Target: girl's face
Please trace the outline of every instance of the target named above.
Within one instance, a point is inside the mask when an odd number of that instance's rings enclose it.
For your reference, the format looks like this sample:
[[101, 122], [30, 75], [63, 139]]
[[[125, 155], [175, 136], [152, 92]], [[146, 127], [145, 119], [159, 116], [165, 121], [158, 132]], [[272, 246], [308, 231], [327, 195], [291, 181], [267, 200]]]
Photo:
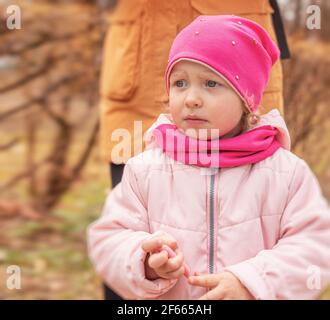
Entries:
[[242, 127], [241, 123], [244, 107], [242, 100], [234, 90], [220, 76], [204, 65], [190, 61], [182, 60], [175, 64], [171, 72], [169, 80], [169, 110], [176, 126], [190, 136], [202, 139], [212, 139], [232, 137], [236, 135], [240, 132]]

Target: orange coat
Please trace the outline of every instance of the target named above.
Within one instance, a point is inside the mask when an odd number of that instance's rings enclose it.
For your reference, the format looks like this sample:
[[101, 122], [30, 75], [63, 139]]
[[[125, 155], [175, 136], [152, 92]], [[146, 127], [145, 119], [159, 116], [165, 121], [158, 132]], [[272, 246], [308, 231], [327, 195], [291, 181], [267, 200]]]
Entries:
[[[132, 156], [142, 151], [139, 140], [133, 137], [140, 134], [139, 126], [134, 127], [134, 121], [141, 120], [143, 134], [164, 110], [168, 97], [165, 90], [164, 73], [171, 44], [177, 33], [199, 15], [233, 14], [245, 17], [253, 20], [264, 26], [269, 32], [272, 38], [276, 40], [271, 17], [273, 10], [269, 4], [268, 0], [194, 0], [119, 0], [114, 12], [109, 17], [111, 26], [106, 36], [104, 47], [100, 89], [100, 96], [101, 145], [102, 157], [105, 161], [116, 163], [125, 163]], [[282, 72], [281, 63], [277, 62], [274, 67], [260, 109], [262, 113], [276, 107], [283, 113], [282, 83]], [[118, 128], [127, 129], [130, 133], [131, 139], [123, 138], [111, 134]], [[117, 149], [126, 149], [127, 153], [112, 152], [117, 144]]]

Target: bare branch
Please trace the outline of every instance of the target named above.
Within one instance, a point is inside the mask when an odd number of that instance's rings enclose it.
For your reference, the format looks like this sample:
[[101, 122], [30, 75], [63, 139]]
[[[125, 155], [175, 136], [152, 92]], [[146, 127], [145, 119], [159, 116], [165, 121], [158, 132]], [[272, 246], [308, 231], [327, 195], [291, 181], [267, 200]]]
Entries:
[[44, 65], [38, 70], [25, 76], [17, 81], [6, 86], [0, 88], [0, 93], [2, 93], [10, 91], [16, 89], [21, 86], [22, 86], [38, 77], [50, 69], [50, 66], [48, 65]]
[[[99, 128], [99, 122], [97, 121], [94, 126], [92, 130], [84, 151], [82, 153], [76, 165], [72, 169], [68, 168], [61, 168], [61, 172], [58, 172], [58, 167], [54, 168], [54, 172], [59, 174], [55, 175], [50, 175], [49, 177], [52, 183], [48, 183], [49, 190], [46, 191], [42, 198], [43, 200], [41, 204], [41, 208], [50, 208], [56, 205], [56, 204], [60, 199], [63, 193], [67, 191], [80, 173], [87, 161], [94, 146], [96, 141]], [[52, 159], [52, 163], [55, 161]]]
[[56, 67], [57, 63], [62, 60], [65, 56], [66, 55], [61, 55], [63, 56], [55, 57], [48, 57], [42, 67], [41, 67], [37, 70], [36, 71], [26, 75], [22, 78], [15, 82], [8, 85], [4, 87], [0, 88], [0, 93], [8, 92], [8, 91], [16, 89], [21, 86], [22, 86], [40, 76], [46, 73], [50, 70]]
[[25, 178], [27, 178], [34, 172], [47, 163], [48, 163], [52, 160], [48, 157], [47, 158], [43, 160], [38, 163], [33, 165], [27, 170], [21, 172], [12, 178], [8, 181], [1, 185], [0, 186], [0, 193], [2, 193], [6, 190], [13, 187], [14, 186], [19, 182]]
[[[34, 41], [29, 43], [25, 46], [17, 49], [9, 48], [6, 49], [6, 54], [9, 54], [15, 56], [20, 55], [28, 51], [32, 50], [37, 49], [43, 45], [53, 43], [70, 40], [80, 37], [86, 37], [87, 32], [92, 32], [93, 30], [101, 22], [95, 21], [91, 21], [91, 23], [85, 28], [76, 32], [70, 33], [60, 36], [55, 36], [55, 35], [44, 32], [39, 32], [40, 38]], [[0, 54], [2, 54], [1, 50], [0, 49]]]
[[79, 72], [78, 74], [70, 75], [63, 78], [48, 87], [43, 94], [43, 95], [32, 99], [14, 108], [0, 114], [0, 122], [18, 113], [27, 109], [35, 104], [39, 104], [43, 102], [48, 96], [48, 95], [52, 93], [61, 87], [72, 81], [82, 75]]
[[19, 142], [19, 138], [15, 138], [13, 139], [9, 142], [5, 144], [1, 145], [0, 146], [0, 151], [7, 150], [11, 148], [16, 144]]
[[[53, 120], [59, 125], [62, 127], [70, 127], [71, 125], [65, 118], [61, 116], [54, 112], [50, 106], [46, 103], [46, 100], [43, 100], [41, 104], [40, 103], [41, 109], [44, 112]], [[64, 97], [64, 99], [62, 100], [64, 100], [68, 97]]]
[[34, 98], [24, 103], [19, 106], [13, 108], [0, 114], [0, 122], [5, 120], [10, 117], [18, 113], [27, 109], [32, 106], [36, 103], [40, 101], [40, 97], [36, 97], [38, 98]]
[[96, 140], [99, 129], [99, 121], [97, 121], [94, 125], [93, 130], [92, 128], [91, 134], [84, 150], [81, 157], [78, 162], [74, 167], [72, 171], [73, 172], [73, 176], [77, 176], [86, 163], [90, 154], [92, 150], [95, 145]]

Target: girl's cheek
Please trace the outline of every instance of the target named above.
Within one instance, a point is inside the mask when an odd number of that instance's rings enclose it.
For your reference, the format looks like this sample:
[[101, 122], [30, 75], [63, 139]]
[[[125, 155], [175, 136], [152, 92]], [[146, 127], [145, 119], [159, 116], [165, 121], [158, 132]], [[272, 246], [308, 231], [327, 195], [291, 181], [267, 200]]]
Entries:
[[164, 103], [164, 109], [163, 107], [164, 112], [168, 113], [169, 111], [170, 113], [170, 108], [168, 103]]
[[167, 107], [168, 112], [173, 113], [174, 111], [173, 105], [173, 101], [170, 101]]

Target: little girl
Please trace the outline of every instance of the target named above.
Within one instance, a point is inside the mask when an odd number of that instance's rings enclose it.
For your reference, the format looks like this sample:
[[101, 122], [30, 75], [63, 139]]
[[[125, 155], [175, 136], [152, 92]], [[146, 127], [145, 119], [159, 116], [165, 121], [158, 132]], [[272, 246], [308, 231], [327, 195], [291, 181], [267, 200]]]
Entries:
[[100, 219], [88, 228], [88, 241], [90, 258], [108, 285], [125, 299], [312, 299], [317, 297], [330, 279], [330, 212], [315, 177], [305, 162], [290, 152], [290, 139], [284, 120], [276, 109], [260, 117], [257, 112], [272, 66], [279, 58], [279, 50], [265, 30], [255, 22], [235, 16], [200, 16], [178, 34], [171, 49], [165, 76], [169, 100], [169, 114], [162, 114], [146, 134], [147, 150], [127, 162], [121, 183], [110, 192]]

